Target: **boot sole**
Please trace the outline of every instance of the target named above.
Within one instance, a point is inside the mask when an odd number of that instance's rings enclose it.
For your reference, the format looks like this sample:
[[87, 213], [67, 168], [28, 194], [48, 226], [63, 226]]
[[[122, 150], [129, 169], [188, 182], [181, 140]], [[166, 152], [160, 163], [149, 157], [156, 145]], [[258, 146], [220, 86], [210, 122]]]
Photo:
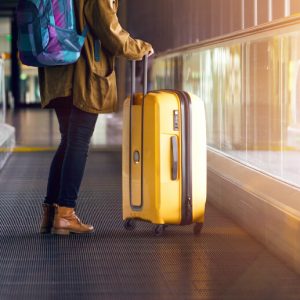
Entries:
[[63, 229], [57, 229], [53, 228], [52, 230], [52, 234], [58, 235], [62, 235], [79, 234], [90, 234], [94, 232], [94, 229], [93, 231], [83, 232], [73, 230]]

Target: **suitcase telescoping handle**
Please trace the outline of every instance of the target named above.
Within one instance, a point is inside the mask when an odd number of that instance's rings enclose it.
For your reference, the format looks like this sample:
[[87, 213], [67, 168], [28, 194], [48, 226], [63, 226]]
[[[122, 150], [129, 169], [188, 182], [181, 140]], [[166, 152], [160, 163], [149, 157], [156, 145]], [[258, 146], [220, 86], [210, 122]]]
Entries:
[[[143, 95], [145, 96], [147, 94], [148, 76], [147, 77], [148, 69], [148, 55], [145, 55], [143, 61], [143, 68], [144, 72], [143, 81]], [[132, 61], [131, 80], [131, 97], [133, 101], [133, 97], [136, 92], [136, 61], [134, 60]]]
[[[142, 135], [141, 139], [142, 143], [141, 144], [140, 151], [133, 149], [132, 148], [132, 135], [133, 123], [132, 116], [133, 118], [132, 110], [134, 103], [134, 95], [136, 92], [136, 61], [132, 61], [131, 80], [131, 92], [129, 112], [129, 120], [130, 124], [129, 133], [129, 191], [130, 203], [132, 208], [140, 209], [143, 205], [143, 155], [141, 155], [143, 152], [143, 133], [144, 121], [142, 117]], [[141, 196], [140, 194], [141, 200], [141, 206], [135, 206], [132, 202], [132, 163], [141, 163]], [[142, 113], [143, 117], [144, 111], [144, 99], [147, 93], [147, 86], [148, 80], [147, 76], [148, 68], [148, 54], [144, 58], [144, 71], [143, 86], [143, 90]], [[134, 154], [133, 151], [134, 150]]]

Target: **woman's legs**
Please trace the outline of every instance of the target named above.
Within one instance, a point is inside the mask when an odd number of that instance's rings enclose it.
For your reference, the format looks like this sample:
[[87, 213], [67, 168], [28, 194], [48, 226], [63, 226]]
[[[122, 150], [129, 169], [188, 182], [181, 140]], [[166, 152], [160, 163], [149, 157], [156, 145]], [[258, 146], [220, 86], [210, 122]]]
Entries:
[[61, 141], [59, 146], [53, 158], [51, 165], [48, 179], [47, 192], [44, 203], [51, 205], [57, 203], [60, 189], [60, 184], [61, 172], [66, 150], [67, 144], [67, 138], [69, 125], [69, 121], [71, 112], [71, 105], [70, 107], [56, 108], [55, 110], [59, 124], [59, 128], [61, 136]]
[[55, 110], [58, 118], [61, 135], [61, 142], [51, 164], [47, 190], [47, 195], [45, 199], [45, 203], [50, 204], [56, 203], [60, 206], [74, 208], [83, 176], [89, 149], [90, 140], [94, 130], [98, 115], [82, 111], [73, 106], [70, 108], [59, 108]]
[[73, 106], [70, 114], [67, 138], [67, 147], [66, 145], [65, 155], [61, 171], [60, 184], [60, 190], [57, 203], [61, 206], [65, 207], [74, 208], [83, 176], [87, 159], [90, 141], [93, 134], [98, 115], [82, 111]]

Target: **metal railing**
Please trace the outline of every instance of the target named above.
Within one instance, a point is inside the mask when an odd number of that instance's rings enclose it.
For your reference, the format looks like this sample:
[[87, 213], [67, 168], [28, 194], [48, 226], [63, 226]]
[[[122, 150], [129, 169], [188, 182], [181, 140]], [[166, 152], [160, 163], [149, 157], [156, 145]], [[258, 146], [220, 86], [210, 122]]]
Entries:
[[1, 58], [0, 61], [0, 104], [2, 107], [2, 109], [0, 111], [0, 123], [5, 123], [6, 117], [6, 105], [5, 88], [5, 75], [4, 62]]
[[300, 24], [300, 13], [292, 16], [283, 18], [270, 22], [264, 23], [260, 25], [236, 31], [223, 35], [215, 37], [198, 42], [185, 45], [156, 54], [155, 58], [166, 58], [177, 55], [178, 53], [189, 52], [193, 50], [204, 49], [211, 48], [238, 40], [241, 41], [248, 40], [252, 36], [267, 33], [276, 30], [280, 33], [282, 29]]

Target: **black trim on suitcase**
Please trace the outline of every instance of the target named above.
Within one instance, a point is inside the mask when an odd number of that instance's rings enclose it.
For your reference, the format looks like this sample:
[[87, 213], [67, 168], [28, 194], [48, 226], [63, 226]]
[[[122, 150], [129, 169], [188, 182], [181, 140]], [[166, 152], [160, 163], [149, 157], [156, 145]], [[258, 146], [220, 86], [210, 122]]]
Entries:
[[193, 223], [193, 217], [192, 194], [192, 139], [191, 135], [192, 129], [191, 103], [190, 95], [187, 92], [177, 91], [181, 104], [181, 129], [182, 139], [181, 143], [182, 153], [182, 163], [181, 161], [182, 169], [182, 216], [181, 225], [187, 225]]
[[186, 154], [187, 166], [187, 187], [188, 191], [186, 201], [186, 224], [192, 224], [193, 222], [193, 207], [192, 186], [192, 168], [193, 170], [192, 163], [192, 104], [190, 95], [186, 92], [183, 92], [186, 98], [187, 112], [187, 133], [186, 131], [187, 137], [187, 150]]
[[182, 188], [181, 201], [181, 225], [185, 225], [186, 213], [186, 209], [185, 200], [187, 196], [186, 173], [186, 122], [185, 103], [183, 95], [181, 91], [176, 91], [180, 101], [181, 124], [181, 184]]

